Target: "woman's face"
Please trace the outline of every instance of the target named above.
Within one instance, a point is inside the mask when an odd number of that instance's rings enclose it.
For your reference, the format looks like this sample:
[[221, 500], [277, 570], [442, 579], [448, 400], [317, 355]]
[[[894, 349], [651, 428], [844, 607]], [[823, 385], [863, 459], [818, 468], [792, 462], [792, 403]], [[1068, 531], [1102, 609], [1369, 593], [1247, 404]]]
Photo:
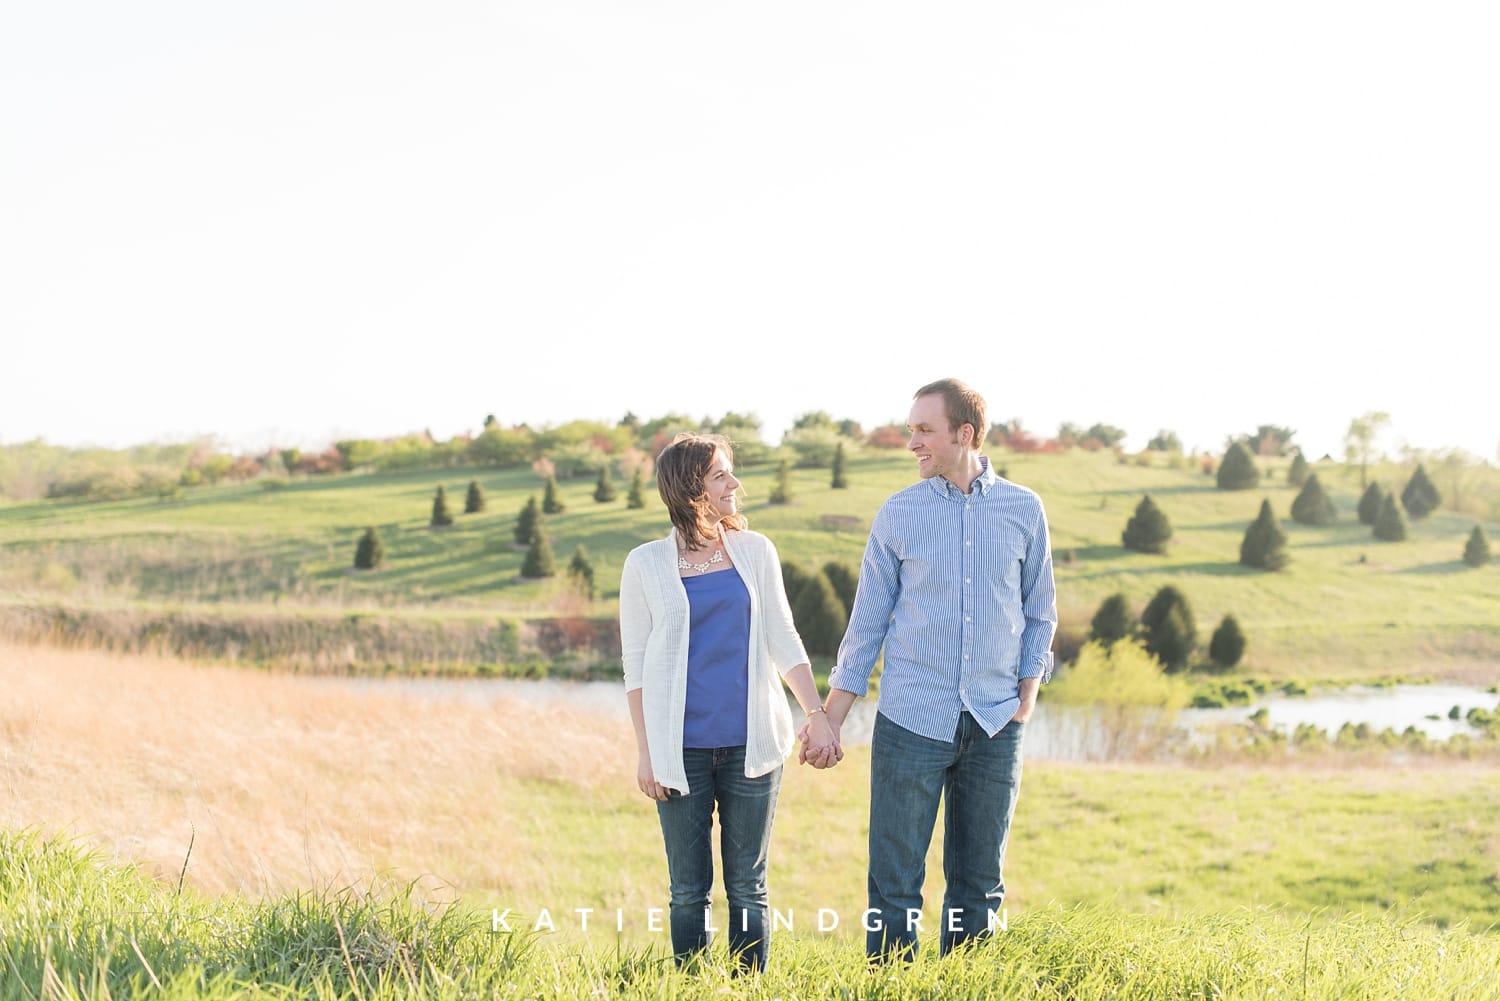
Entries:
[[727, 455], [721, 450], [716, 450], [712, 464], [704, 478], [704, 489], [710, 502], [722, 517], [732, 516], [738, 512], [738, 500], [736, 492], [742, 484], [733, 476], [733, 468]]

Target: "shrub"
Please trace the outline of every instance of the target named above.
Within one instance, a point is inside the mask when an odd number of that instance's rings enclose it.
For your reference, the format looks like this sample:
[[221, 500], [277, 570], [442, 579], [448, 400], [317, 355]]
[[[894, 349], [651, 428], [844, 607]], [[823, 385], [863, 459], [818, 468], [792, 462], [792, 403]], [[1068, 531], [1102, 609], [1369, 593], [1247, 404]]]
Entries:
[[1241, 545], [1239, 562], [1244, 565], [1270, 571], [1280, 571], [1291, 561], [1286, 549], [1286, 537], [1275, 518], [1269, 499], [1264, 499], [1258, 516], [1247, 529]]
[[1377, 481], [1372, 481], [1364, 491], [1358, 504], [1357, 513], [1358, 519], [1362, 524], [1373, 525], [1379, 514], [1385, 490]]
[[627, 509], [643, 509], [645, 505], [644, 488], [644, 477], [642, 468], [637, 467], [633, 474], [631, 484], [627, 496]]
[[1331, 500], [1323, 489], [1315, 472], [1306, 477], [1301, 490], [1291, 505], [1291, 518], [1300, 524], [1313, 525], [1323, 525], [1330, 524], [1336, 520], [1336, 510]]
[[798, 596], [811, 576], [800, 565], [787, 561], [782, 561], [781, 570], [784, 590], [789, 603], [794, 605]]
[[439, 485], [434, 496], [430, 523], [432, 527], [445, 527], [453, 524], [454, 518], [449, 508], [444, 486]]
[[1123, 593], [1116, 593], [1106, 598], [1100, 605], [1091, 622], [1090, 639], [1108, 645], [1131, 635], [1133, 623], [1128, 601]]
[[372, 526], [368, 528], [358, 542], [354, 562], [355, 569], [373, 569], [382, 564], [384, 557], [383, 543], [376, 528]]
[[1383, 541], [1401, 541], [1406, 539], [1408, 530], [1407, 521], [1401, 505], [1394, 493], [1386, 493], [1382, 499], [1380, 511], [1373, 525], [1373, 536]]
[[1138, 642], [1125, 641], [1107, 645], [1096, 642], [1087, 643], [1080, 651], [1077, 657], [1048, 687], [1047, 700], [1051, 703], [1118, 709], [1130, 707], [1174, 710], [1188, 704], [1191, 693], [1182, 679], [1165, 677], [1149, 653]]
[[806, 581], [792, 607], [795, 626], [810, 655], [835, 656], [847, 625], [847, 611], [827, 575], [820, 571]]
[[1416, 468], [1401, 494], [1401, 502], [1410, 518], [1420, 520], [1439, 507], [1441, 496], [1421, 463]]
[[521, 570], [521, 576], [528, 578], [544, 578], [554, 576], [556, 572], [555, 559], [546, 534], [544, 522], [539, 519], [534, 530]]
[[1122, 543], [1126, 548], [1145, 553], [1164, 553], [1172, 534], [1171, 525], [1166, 515], [1148, 494], [1140, 501], [1122, 534]]
[[852, 610], [858, 583], [858, 570], [849, 564], [838, 561], [830, 561], [823, 566], [822, 571], [832, 584], [841, 602], [848, 611]]
[[1302, 487], [1309, 474], [1309, 466], [1302, 452], [1298, 450], [1295, 454], [1287, 474], [1287, 483], [1291, 486]]
[[1241, 442], [1235, 442], [1230, 445], [1218, 467], [1217, 484], [1220, 489], [1240, 490], [1253, 488], [1259, 484], [1260, 473], [1247, 446]]
[[541, 510], [535, 495], [531, 495], [521, 511], [515, 526], [513, 536], [516, 543], [522, 545], [528, 545], [542, 517]]
[[1141, 619], [1146, 650], [1162, 662], [1167, 671], [1175, 671], [1185, 668], [1196, 644], [1196, 626], [1193, 614], [1185, 596], [1174, 585], [1165, 585], [1156, 593], [1143, 611]]
[[549, 475], [546, 481], [542, 506], [543, 512], [548, 515], [556, 515], [566, 510], [559, 497], [556, 475]]
[[590, 601], [594, 600], [596, 593], [594, 568], [583, 545], [579, 544], [574, 552], [567, 571], [570, 579], [583, 595]]
[[486, 507], [486, 500], [482, 488], [477, 480], [471, 480], [467, 491], [464, 510], [466, 514], [483, 512]]
[[593, 497], [597, 503], [610, 503], [616, 498], [617, 493], [610, 476], [608, 462], [600, 467]]
[[1238, 664], [1242, 658], [1246, 647], [1246, 639], [1236, 618], [1231, 614], [1226, 614], [1210, 639], [1209, 657], [1218, 666], [1226, 669], [1231, 668]]
[[771, 504], [785, 505], [791, 502], [793, 496], [790, 481], [790, 462], [784, 459], [780, 462], [769, 500]]
[[845, 489], [848, 485], [846, 474], [846, 457], [843, 443], [839, 442], [836, 448], [832, 462], [831, 489]]
[[1467, 540], [1462, 557], [1464, 563], [1469, 566], [1477, 568], [1487, 565], [1491, 559], [1491, 552], [1488, 540], [1481, 526], [1476, 524]]

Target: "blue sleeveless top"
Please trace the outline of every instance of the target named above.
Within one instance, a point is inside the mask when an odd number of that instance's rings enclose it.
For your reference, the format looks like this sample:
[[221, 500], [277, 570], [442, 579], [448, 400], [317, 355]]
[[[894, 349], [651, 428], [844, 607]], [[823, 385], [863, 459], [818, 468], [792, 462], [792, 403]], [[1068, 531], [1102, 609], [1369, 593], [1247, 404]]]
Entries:
[[690, 621], [683, 748], [714, 748], [746, 745], [747, 739], [748, 651], [750, 620], [750, 596], [739, 573], [733, 569], [682, 579], [690, 605]]

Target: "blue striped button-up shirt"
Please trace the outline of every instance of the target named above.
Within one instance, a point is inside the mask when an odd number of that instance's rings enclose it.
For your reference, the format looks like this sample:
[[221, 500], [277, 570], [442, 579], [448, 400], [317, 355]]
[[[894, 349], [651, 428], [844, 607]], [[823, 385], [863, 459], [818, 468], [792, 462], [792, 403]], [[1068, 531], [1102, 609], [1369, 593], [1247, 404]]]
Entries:
[[898, 725], [932, 740], [952, 741], [962, 712], [968, 710], [992, 737], [1012, 718], [1019, 706], [1018, 680], [1036, 676], [1049, 680], [1052, 666], [1051, 644], [1057, 621], [1049, 536], [1043, 504], [1033, 491], [999, 478], [982, 456], [983, 471], [967, 495], [941, 476], [923, 480], [890, 497], [876, 515], [866, 547], [855, 601], [829, 684], [859, 696], [867, 695], [869, 678], [884, 647], [878, 710]]

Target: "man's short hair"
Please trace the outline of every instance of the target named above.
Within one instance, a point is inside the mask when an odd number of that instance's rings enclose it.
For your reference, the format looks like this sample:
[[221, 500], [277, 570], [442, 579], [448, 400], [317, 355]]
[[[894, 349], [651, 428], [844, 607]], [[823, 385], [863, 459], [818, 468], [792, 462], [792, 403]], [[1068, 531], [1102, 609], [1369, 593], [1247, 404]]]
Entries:
[[960, 380], [948, 378], [929, 383], [917, 390], [913, 399], [931, 395], [940, 395], [944, 400], [950, 431], [957, 433], [963, 424], [968, 423], [974, 428], [974, 435], [970, 445], [977, 451], [982, 450], [988, 432], [985, 401], [979, 393]]

